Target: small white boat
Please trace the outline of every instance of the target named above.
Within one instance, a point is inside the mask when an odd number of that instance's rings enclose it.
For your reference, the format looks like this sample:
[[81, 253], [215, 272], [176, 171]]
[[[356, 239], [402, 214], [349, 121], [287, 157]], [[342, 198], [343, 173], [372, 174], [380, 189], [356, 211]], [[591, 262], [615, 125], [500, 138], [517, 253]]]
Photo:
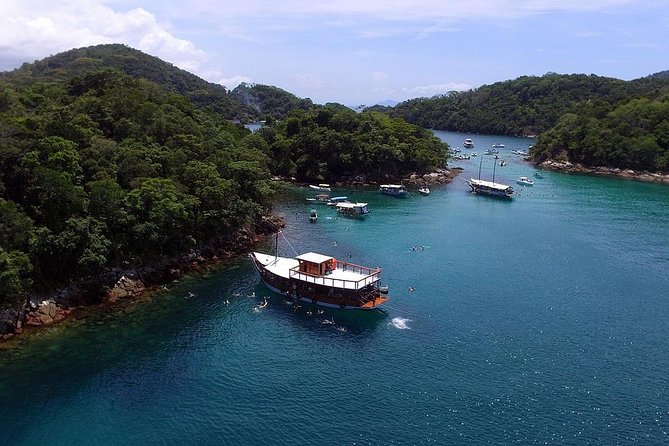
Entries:
[[491, 146], [494, 148], [505, 148], [505, 145], [500, 143], [496, 143]]
[[474, 147], [474, 143], [473, 143], [472, 139], [468, 138], [464, 140], [463, 146], [466, 148], [472, 148]]
[[533, 179], [532, 181], [529, 177], [523, 176], [522, 176], [518, 178], [516, 182], [521, 185], [526, 186], [533, 186]]
[[475, 152], [472, 152], [470, 156], [473, 157], [475, 157], [479, 155]]
[[418, 191], [420, 194], [426, 196], [430, 194], [430, 190], [427, 186], [423, 186], [419, 188]]
[[315, 190], [328, 191], [328, 192], [331, 191], [330, 185], [325, 183], [320, 183], [322, 184], [314, 185], [309, 185], [309, 187]]
[[491, 149], [489, 149], [485, 151], [484, 154], [485, 155], [492, 155], [493, 153]]
[[317, 213], [315, 209], [313, 209], [310, 211], [310, 215], [309, 219], [311, 223], [315, 223], [317, 221], [318, 217]]

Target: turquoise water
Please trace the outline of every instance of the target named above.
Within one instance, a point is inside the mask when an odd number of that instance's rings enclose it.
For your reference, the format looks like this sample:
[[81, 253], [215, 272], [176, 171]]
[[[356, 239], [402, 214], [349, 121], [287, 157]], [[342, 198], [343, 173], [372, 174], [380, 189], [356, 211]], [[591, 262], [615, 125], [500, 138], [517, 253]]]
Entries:
[[[509, 151], [528, 148], [529, 139], [435, 132], [455, 147], [472, 136], [479, 156], [495, 141], [507, 144], [499, 155], [510, 163], [496, 170], [496, 181], [513, 184], [520, 194], [510, 202], [469, 194], [464, 180], [478, 175], [479, 159], [452, 163], [466, 169], [451, 185], [433, 187], [431, 196], [422, 197], [412, 188], [406, 200], [381, 195], [374, 189], [338, 189], [333, 192], [368, 202], [372, 213], [362, 221], [336, 217], [334, 210], [320, 204], [317, 224], [308, 223], [310, 190], [295, 188], [280, 198], [277, 211], [286, 217], [285, 237], [298, 252], [314, 250], [382, 269], [392, 298], [384, 312], [358, 313], [327, 309], [321, 314], [307, 304], [297, 310], [273, 294], [267, 308], [255, 312], [254, 306], [270, 293], [258, 282], [247, 259], [239, 256], [208, 275], [171, 284], [170, 290], [118, 311], [93, 316], [53, 330], [11, 351], [0, 351], [0, 438], [14, 445], [175, 444], [607, 444], [668, 444], [669, 432], [669, 188], [651, 184], [548, 172], [529, 189], [514, 184], [519, 175], [533, 176], [535, 169]], [[488, 156], [482, 164], [482, 177], [492, 176], [492, 162]], [[282, 240], [281, 252], [292, 255], [291, 247]]]

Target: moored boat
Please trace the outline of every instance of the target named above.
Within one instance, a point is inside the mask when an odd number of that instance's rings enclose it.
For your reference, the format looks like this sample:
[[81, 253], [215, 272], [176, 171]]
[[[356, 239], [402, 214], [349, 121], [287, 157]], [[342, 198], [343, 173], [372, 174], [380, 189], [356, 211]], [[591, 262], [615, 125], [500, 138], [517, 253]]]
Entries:
[[430, 194], [430, 190], [427, 186], [423, 186], [419, 188], [418, 191], [420, 194], [426, 196]]
[[325, 183], [320, 183], [322, 184], [314, 185], [309, 185], [309, 187], [315, 190], [328, 191], [328, 192], [331, 191], [330, 185]]
[[346, 216], [355, 217], [361, 217], [366, 215], [371, 212], [368, 208], [366, 203], [341, 202], [336, 204], [336, 208], [339, 213]]
[[405, 197], [407, 192], [405, 186], [401, 184], [397, 185], [398, 184], [385, 184], [379, 186], [379, 192], [389, 195], [400, 197]]
[[472, 148], [474, 147], [474, 143], [473, 143], [472, 139], [468, 138], [464, 140], [463, 146], [466, 148]]
[[521, 185], [526, 186], [533, 186], [533, 180], [526, 176], [522, 176], [518, 178], [516, 182]]
[[318, 217], [317, 213], [315, 209], [313, 209], [310, 211], [310, 215], [309, 219], [311, 223], [315, 223], [317, 221]]
[[330, 200], [330, 196], [326, 194], [318, 194], [313, 198], [306, 198], [306, 201], [314, 203], [326, 203]]
[[308, 252], [293, 258], [282, 257], [256, 252], [249, 254], [254, 267], [260, 278], [270, 290], [296, 300], [333, 308], [365, 310], [373, 310], [390, 299], [379, 291], [381, 269], [362, 266], [338, 260], [333, 257], [313, 252]]
[[505, 148], [505, 145], [501, 143], [496, 143], [491, 146], [494, 148]]
[[338, 196], [336, 197], [332, 197], [326, 204], [329, 206], [336, 206], [337, 203], [346, 202], [350, 202], [346, 196]]
[[514, 192], [512, 187], [504, 184], [498, 183], [477, 179], [472, 178], [468, 183], [473, 193], [505, 198], [510, 198], [513, 196]]

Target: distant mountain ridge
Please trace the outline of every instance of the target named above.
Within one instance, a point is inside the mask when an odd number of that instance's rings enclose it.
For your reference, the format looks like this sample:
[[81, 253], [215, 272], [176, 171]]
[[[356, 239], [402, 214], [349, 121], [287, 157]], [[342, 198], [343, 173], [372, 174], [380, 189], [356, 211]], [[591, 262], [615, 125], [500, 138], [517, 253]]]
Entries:
[[242, 84], [230, 91], [220, 84], [212, 83], [160, 59], [122, 44], [105, 44], [69, 50], [32, 63], [25, 63], [18, 69], [0, 73], [0, 80], [22, 84], [30, 84], [42, 81], [66, 81], [89, 74], [93, 71], [112, 68], [136, 78], [145, 78], [163, 87], [168, 91], [183, 95], [198, 107], [211, 109], [231, 120], [249, 121], [270, 117], [282, 119], [294, 108], [307, 110], [315, 106], [310, 99], [303, 99], [277, 87], [258, 84]]

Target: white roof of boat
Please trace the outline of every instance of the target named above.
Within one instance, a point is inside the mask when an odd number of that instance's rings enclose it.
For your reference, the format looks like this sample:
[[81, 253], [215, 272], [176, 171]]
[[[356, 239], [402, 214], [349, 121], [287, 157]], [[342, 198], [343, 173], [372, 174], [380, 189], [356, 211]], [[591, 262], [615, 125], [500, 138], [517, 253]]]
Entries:
[[505, 190], [510, 187], [508, 186], [500, 183], [496, 183], [488, 181], [483, 180], [471, 179], [471, 181], [473, 184], [500, 190]]
[[401, 185], [395, 184], [384, 184], [379, 186], [382, 188], [403, 188], [406, 186], [399, 184]]
[[367, 206], [367, 203], [355, 203], [339, 202], [338, 204], [337, 202], [337, 207], [344, 208], [349, 208], [362, 207]]
[[307, 252], [296, 257], [297, 260], [301, 260], [313, 263], [317, 263], [319, 264], [333, 259], [333, 257], [320, 254], [312, 252]]
[[289, 274], [288, 271], [292, 268], [296, 267], [300, 264], [296, 259], [283, 257], [275, 257], [277, 256], [256, 252], [252, 253], [260, 263], [269, 271], [277, 275], [285, 278], [289, 278]]

